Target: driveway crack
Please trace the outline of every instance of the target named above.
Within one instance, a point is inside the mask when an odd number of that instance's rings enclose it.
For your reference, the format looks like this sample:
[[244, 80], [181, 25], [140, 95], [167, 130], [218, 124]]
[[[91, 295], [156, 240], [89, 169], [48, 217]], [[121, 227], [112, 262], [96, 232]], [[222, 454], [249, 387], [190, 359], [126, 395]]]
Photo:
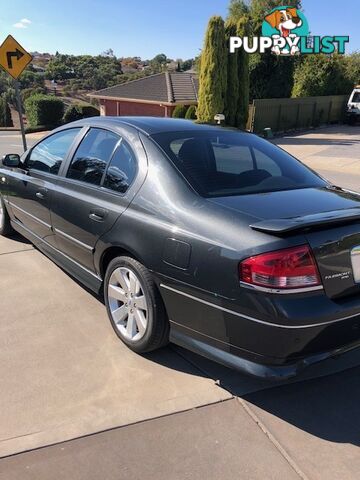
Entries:
[[305, 480], [311, 480], [303, 471], [300, 467], [291, 456], [280, 443], [265, 425], [251, 408], [246, 401], [239, 397], [236, 397], [238, 401], [245, 411], [256, 424], [260, 429], [268, 438], [269, 440], [283, 457], [299, 477], [300, 479]]

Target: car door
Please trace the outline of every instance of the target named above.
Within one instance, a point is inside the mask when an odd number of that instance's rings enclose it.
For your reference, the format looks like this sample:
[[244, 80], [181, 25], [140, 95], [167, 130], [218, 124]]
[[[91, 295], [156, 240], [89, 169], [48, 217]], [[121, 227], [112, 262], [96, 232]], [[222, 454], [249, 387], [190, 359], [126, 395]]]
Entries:
[[65, 254], [87, 269], [94, 270], [93, 256], [95, 245], [100, 236], [111, 228], [119, 216], [127, 207], [132, 197], [132, 187], [138, 171], [136, 155], [128, 143], [116, 133], [102, 128], [92, 127], [87, 131], [69, 163], [66, 175], [58, 178], [58, 186], [53, 198], [51, 216], [58, 247]]
[[23, 168], [14, 169], [8, 177], [8, 195], [9, 205], [14, 216], [14, 220], [31, 233], [42, 239], [46, 239], [49, 243], [53, 243], [53, 234], [50, 215], [50, 206], [56, 182], [58, 172], [81, 128], [71, 128], [54, 133], [38, 143], [31, 149], [25, 160]]

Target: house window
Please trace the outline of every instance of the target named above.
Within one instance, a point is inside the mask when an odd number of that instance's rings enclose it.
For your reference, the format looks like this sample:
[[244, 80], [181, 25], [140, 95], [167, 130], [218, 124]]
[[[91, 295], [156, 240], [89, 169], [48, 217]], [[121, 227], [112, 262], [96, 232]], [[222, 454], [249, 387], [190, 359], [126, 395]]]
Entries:
[[101, 104], [100, 107], [100, 114], [101, 116], [105, 116], [106, 115], [105, 106], [106, 105]]

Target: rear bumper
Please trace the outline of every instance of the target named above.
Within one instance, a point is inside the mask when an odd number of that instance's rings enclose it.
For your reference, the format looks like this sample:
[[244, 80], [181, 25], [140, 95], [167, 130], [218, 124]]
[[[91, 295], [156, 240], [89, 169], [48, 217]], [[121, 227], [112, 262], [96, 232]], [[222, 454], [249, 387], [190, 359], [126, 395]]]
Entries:
[[[252, 299], [254, 316], [233, 309], [237, 306], [224, 301], [214, 303], [215, 299], [203, 294], [178, 289], [168, 285], [159, 284], [171, 324], [170, 338], [172, 342], [225, 365], [262, 378], [284, 379], [292, 377], [308, 366], [360, 346], [360, 301], [359, 296], [336, 302], [330, 299], [321, 291], [289, 296], [281, 295], [266, 296], [263, 294], [244, 291], [249, 306]], [[268, 315], [261, 315], [266, 310]]]
[[[172, 342], [204, 357], [228, 367], [255, 377], [275, 381], [283, 381], [296, 376], [304, 370], [305, 368], [333, 357], [338, 356], [356, 348], [360, 348], [360, 343], [352, 344], [326, 352], [310, 355], [290, 364], [276, 365], [258, 363], [255, 361], [231, 353], [213, 345], [206, 341], [202, 341], [190, 334], [175, 328], [171, 331], [170, 338]], [[263, 358], [264, 363], [272, 359]]]

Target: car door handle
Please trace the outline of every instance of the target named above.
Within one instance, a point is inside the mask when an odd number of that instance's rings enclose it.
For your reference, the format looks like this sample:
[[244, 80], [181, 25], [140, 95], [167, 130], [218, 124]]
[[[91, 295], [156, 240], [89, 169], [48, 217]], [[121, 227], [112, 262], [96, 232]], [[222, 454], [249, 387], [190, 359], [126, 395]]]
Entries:
[[95, 221], [99, 221], [97, 222], [103, 221], [107, 214], [107, 211], [103, 209], [95, 209], [90, 211], [89, 218]]
[[36, 192], [36, 197], [40, 199], [44, 199], [45, 197], [45, 195], [41, 192]]

